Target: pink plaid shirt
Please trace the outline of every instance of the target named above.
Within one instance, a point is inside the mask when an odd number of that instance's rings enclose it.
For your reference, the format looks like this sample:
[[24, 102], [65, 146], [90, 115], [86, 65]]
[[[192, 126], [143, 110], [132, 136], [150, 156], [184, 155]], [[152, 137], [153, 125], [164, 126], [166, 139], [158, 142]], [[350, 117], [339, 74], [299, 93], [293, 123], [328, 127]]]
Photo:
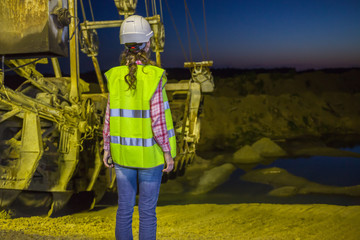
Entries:
[[[165, 117], [165, 111], [162, 93], [162, 78], [150, 102], [150, 112], [152, 128], [155, 140], [161, 148], [162, 148], [163, 152], [169, 152], [170, 150], [169, 138], [167, 130], [166, 122]], [[103, 133], [104, 145], [104, 150], [110, 151], [110, 104], [108, 99], [104, 123]]]

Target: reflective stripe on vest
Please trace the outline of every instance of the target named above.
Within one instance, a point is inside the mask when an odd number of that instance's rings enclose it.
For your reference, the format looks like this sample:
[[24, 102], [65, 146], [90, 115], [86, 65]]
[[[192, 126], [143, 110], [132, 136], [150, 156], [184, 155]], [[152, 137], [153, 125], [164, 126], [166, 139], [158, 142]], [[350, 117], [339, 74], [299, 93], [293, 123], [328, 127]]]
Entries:
[[[113, 117], [122, 117], [139, 118], [150, 118], [150, 110], [138, 110], [120, 109], [110, 109], [110, 116]], [[169, 102], [167, 101], [165, 102], [164, 103], [164, 110], [170, 109]]]
[[121, 117], [138, 118], [150, 118], [150, 110], [137, 110], [119, 109], [110, 109], [110, 116], [113, 117]]
[[[128, 138], [117, 136], [111, 136], [111, 143], [119, 144], [129, 146], [130, 146], [150, 147], [156, 144], [156, 142], [154, 138], [145, 139], [139, 138]], [[175, 136], [175, 132], [174, 129], [170, 129], [172, 130], [168, 130], [168, 132], [169, 138]]]
[[170, 106], [168, 101], [165, 101], [164, 104], [164, 108], [165, 110], [170, 109]]

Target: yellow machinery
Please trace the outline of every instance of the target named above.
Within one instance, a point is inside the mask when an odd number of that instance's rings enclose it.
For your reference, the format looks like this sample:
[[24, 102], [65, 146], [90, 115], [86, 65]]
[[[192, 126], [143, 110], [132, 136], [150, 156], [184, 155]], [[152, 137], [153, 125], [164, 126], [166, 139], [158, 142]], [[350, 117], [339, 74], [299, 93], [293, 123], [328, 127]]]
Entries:
[[[120, 27], [122, 20], [100, 22], [84, 20], [81, 24], [78, 23], [77, 10], [78, 4], [77, 0], [0, 0], [0, 21], [2, 26], [0, 32], [0, 54], [2, 62], [0, 78], [0, 207], [8, 207], [17, 199], [21, 199], [28, 205], [33, 204], [26, 197], [47, 194], [51, 197], [39, 204], [50, 205], [50, 214], [63, 207], [74, 193], [85, 192], [93, 192], [93, 205], [101, 199], [106, 191], [115, 187], [115, 174], [110, 174], [102, 163], [102, 127], [107, 99], [107, 95], [97, 58], [98, 48], [96, 28]], [[212, 92], [214, 87], [211, 73], [209, 67], [213, 65], [211, 61], [185, 63], [185, 67], [192, 69], [192, 78], [175, 83], [170, 83], [166, 85], [176, 130], [178, 149], [174, 172], [168, 176], [164, 176], [164, 180], [183, 174], [186, 165], [193, 159], [200, 132], [199, 110], [202, 102], [202, 92]], [[89, 84], [79, 78], [79, 49], [92, 59], [101, 93], [89, 93]], [[156, 53], [157, 63], [160, 66], [160, 54], [164, 47], [164, 27], [159, 15], [147, 18], [153, 29], [152, 49]], [[119, 13], [125, 17], [134, 14], [137, 2], [132, 0], [114, 0]], [[57, 57], [68, 55], [70, 59], [70, 77], [62, 76]], [[25, 79], [18, 87], [7, 87], [7, 77], [10, 70]], [[46, 64], [49, 60], [53, 64], [54, 76], [46, 77], [36, 69], [36, 64]]]

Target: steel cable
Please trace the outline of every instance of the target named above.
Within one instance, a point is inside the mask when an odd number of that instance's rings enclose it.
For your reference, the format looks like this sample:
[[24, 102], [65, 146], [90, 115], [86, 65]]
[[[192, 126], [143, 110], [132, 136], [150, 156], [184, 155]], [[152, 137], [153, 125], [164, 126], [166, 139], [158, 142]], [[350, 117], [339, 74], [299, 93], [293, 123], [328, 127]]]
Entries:
[[71, 16], [71, 18], [75, 18], [73, 19], [77, 20], [77, 22], [73, 32], [70, 37], [68, 41], [69, 43], [71, 41], [75, 34], [77, 28], [80, 23], [80, 19], [77, 17]]
[[83, 0], [80, 0], [81, 7], [83, 18], [84, 23], [86, 20], [86, 16], [84, 7], [83, 2]]
[[206, 49], [207, 55], [207, 59], [209, 59], [209, 55], [208, 42], [207, 24], [206, 17], [205, 4], [205, 0], [203, 0], [203, 11], [204, 23], [205, 33]]
[[148, 5], [148, 1], [146, 0], [145, 0], [145, 4], [146, 12], [147, 17], [149, 17]]
[[159, 6], [160, 4], [160, 12], [161, 22], [163, 22], [163, 13], [162, 4], [162, 0], [158, 0], [160, 1]]
[[179, 32], [176, 26], [174, 18], [170, 8], [168, 4], [167, 0], [165, 0], [165, 3], [168, 11], [170, 15], [171, 20], [174, 28], [180, 45], [185, 59], [187, 62], [188, 60], [184, 46], [181, 40]]
[[88, 0], [89, 4], [92, 17], [92, 21], [95, 21], [93, 12], [92, 3], [91, 5], [91, 0]]
[[156, 0], [153, 0], [154, 3], [155, 15], [157, 15], [157, 11]]
[[187, 33], [188, 41], [189, 51], [190, 59], [191, 63], [193, 61], [192, 56], [191, 40], [190, 37], [190, 30], [189, 23], [188, 14], [186, 10], [187, 8], [186, 0], [184, 0], [185, 12], [186, 25]]
[[154, 4], [154, 0], [151, 0], [152, 10], [152, 15], [155, 15]]
[[196, 40], [200, 50], [201, 56], [202, 54], [202, 58], [203, 60], [205, 59], [203, 50], [200, 43], [199, 37], [196, 30], [195, 26], [190, 13], [186, 0], [184, 0], [185, 6], [185, 10], [187, 13], [194, 32]]
[[6, 69], [3, 69], [3, 72], [6, 72], [13, 71], [20, 68], [24, 67], [30, 64], [32, 64], [44, 58], [38, 58], [34, 60], [25, 64], [12, 68], [8, 69], [4, 70]]

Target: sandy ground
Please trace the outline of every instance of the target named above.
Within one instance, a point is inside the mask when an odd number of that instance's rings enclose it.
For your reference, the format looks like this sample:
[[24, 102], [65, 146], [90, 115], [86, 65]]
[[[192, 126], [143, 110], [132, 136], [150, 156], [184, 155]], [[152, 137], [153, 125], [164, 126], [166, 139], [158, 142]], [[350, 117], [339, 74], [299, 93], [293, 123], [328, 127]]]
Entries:
[[[254, 204], [230, 204], [226, 205], [208, 204], [197, 204], [161, 206], [157, 207], [158, 219], [158, 239], [277, 239], [295, 240], [306, 239], [326, 240], [331, 239], [338, 240], [342, 239], [351, 240], [360, 239], [360, 206], [341, 206], [321, 204], [310, 204], [306, 205], [298, 204], [291, 205], [277, 204]], [[56, 218], [38, 217], [7, 219], [0, 219], [0, 239], [114, 239], [116, 205], [98, 210]], [[136, 207], [134, 217], [134, 235], [137, 240], [138, 228], [138, 213]]]

